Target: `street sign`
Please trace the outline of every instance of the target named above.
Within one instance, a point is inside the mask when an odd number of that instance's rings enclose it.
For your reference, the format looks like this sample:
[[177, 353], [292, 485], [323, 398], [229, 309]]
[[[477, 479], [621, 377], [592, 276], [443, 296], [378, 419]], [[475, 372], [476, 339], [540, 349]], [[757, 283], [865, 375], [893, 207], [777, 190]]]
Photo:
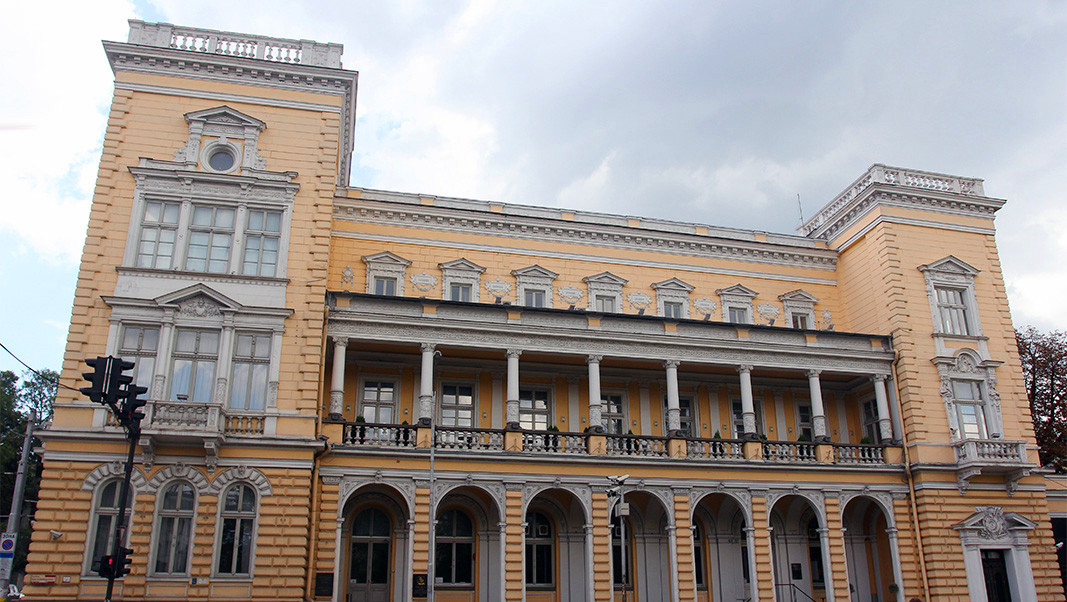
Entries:
[[17, 537], [17, 533], [11, 533], [5, 532], [0, 535], [0, 579], [9, 579], [12, 567]]

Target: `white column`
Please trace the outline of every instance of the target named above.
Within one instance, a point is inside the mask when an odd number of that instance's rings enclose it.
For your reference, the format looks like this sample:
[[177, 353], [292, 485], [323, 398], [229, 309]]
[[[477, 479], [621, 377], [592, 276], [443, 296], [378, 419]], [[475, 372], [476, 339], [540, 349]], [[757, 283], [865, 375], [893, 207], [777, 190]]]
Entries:
[[[829, 528], [819, 528], [817, 531], [819, 535], [822, 561], [824, 569], [825, 602], [834, 602], [834, 594], [832, 572], [833, 574], [832, 566], [833, 567], [828, 538]], [[847, 572], [847, 562], [846, 564], [846, 574]]]
[[216, 365], [215, 384], [212, 394], [212, 401], [223, 407], [227, 406], [228, 376], [231, 372], [235, 338], [235, 331], [232, 313], [226, 313], [223, 318], [223, 325], [218, 344], [218, 361]]
[[331, 385], [329, 417], [332, 419], [342, 419], [345, 362], [346, 350], [348, 342], [348, 337], [335, 337], [334, 338], [334, 350]]
[[434, 381], [433, 366], [435, 350], [435, 345], [431, 343], [421, 343], [422, 359], [420, 377], [419, 416], [418, 415], [419, 424], [423, 426], [429, 426], [434, 414], [433, 409], [434, 405], [433, 400]]
[[886, 375], [876, 375], [871, 377], [873, 383], [878, 414], [878, 420], [880, 435], [883, 441], [888, 441], [892, 439], [892, 428], [885, 385]]
[[157, 360], [155, 366], [149, 398], [155, 400], [161, 400], [170, 398], [167, 389], [167, 375], [171, 365], [171, 354], [175, 329], [172, 312], [167, 312], [162, 323], [158, 345]]
[[677, 369], [679, 362], [675, 360], [668, 360], [663, 363], [666, 370], [667, 392], [667, 428], [668, 434], [680, 430], [680, 406], [678, 386]]
[[811, 400], [813, 432], [815, 441], [824, 440], [827, 438], [827, 428], [825, 412], [821, 391], [820, 376], [820, 371], [816, 370], [809, 370], [807, 374], [809, 381], [809, 388]]
[[[743, 528], [746, 540], [746, 547], [748, 554], [749, 573], [750, 577], [749, 590], [749, 599], [754, 602], [759, 602], [759, 575], [757, 572], [755, 542], [754, 534], [755, 530], [751, 525]], [[771, 561], [772, 565], [772, 575], [763, 577], [774, 580], [773, 569], [776, 562], [772, 555]]]
[[670, 602], [678, 602], [680, 592], [677, 557], [677, 546], [676, 527], [672, 519], [670, 523], [666, 527], [668, 534], [669, 560], [670, 584]]
[[742, 411], [744, 434], [747, 437], [755, 437], [757, 434], [751, 379], [751, 374], [752, 366], [748, 365], [742, 365], [737, 367], [740, 377], [740, 383], [742, 406]]
[[499, 550], [499, 600], [505, 600], [507, 579], [505, 551], [506, 531], [507, 523], [503, 521], [498, 522], [499, 540], [498, 548]]
[[603, 432], [602, 419], [602, 412], [603, 408], [600, 383], [600, 376], [599, 363], [603, 357], [599, 355], [589, 355], [587, 358], [588, 367], [589, 389], [589, 431], [594, 433]]
[[507, 360], [507, 385], [506, 408], [506, 428], [518, 428], [519, 418], [519, 358], [522, 352], [521, 350], [508, 350], [506, 354]]
[[894, 527], [888, 527], [886, 531], [889, 543], [891, 560], [893, 571], [893, 580], [898, 586], [898, 591], [893, 597], [893, 602], [901, 602], [903, 599], [903, 580], [900, 559], [897, 535], [898, 530]]

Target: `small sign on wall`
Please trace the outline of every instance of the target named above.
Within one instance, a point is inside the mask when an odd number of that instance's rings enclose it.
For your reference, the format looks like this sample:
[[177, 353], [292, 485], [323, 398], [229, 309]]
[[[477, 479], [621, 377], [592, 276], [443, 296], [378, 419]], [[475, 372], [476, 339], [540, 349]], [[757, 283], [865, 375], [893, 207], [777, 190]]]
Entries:
[[428, 594], [428, 575], [425, 573], [413, 574], [412, 589], [412, 598], [425, 598]]
[[315, 597], [326, 597], [328, 598], [333, 596], [333, 572], [317, 572], [315, 578], [315, 586], [314, 593]]

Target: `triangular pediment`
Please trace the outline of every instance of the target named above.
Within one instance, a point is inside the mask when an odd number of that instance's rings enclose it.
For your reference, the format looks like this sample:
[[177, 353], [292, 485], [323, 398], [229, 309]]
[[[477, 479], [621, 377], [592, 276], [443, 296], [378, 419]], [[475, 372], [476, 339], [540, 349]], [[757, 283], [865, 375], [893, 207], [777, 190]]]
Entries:
[[482, 273], [487, 269], [464, 258], [454, 260], [438, 264], [438, 267], [442, 270], [468, 271]]
[[512, 275], [517, 277], [546, 278], [554, 280], [558, 277], [558, 274], [536, 264], [534, 265], [518, 269], [512, 271]]
[[716, 290], [716, 294], [720, 296], [728, 296], [745, 297], [753, 300], [758, 294], [758, 293], [740, 284], [736, 284], [729, 287]]
[[188, 123], [199, 122], [214, 123], [243, 126], [251, 126], [263, 131], [266, 126], [265, 122], [250, 116], [222, 104], [222, 106], [190, 112], [185, 114], [185, 118]]
[[779, 300], [786, 302], [786, 301], [808, 303], [814, 304], [819, 300], [811, 294], [801, 289], [796, 289], [779, 296]]
[[243, 305], [204, 284], [199, 283], [158, 297], [153, 300], [160, 305], [184, 305], [191, 302], [209, 303], [225, 309], [240, 310]]
[[959, 530], [976, 529], [984, 532], [985, 536], [994, 536], [1007, 531], [1021, 529], [1031, 530], [1039, 526], [1035, 522], [1015, 512], [1004, 512], [1001, 508], [993, 506], [976, 507], [978, 511], [962, 521], [954, 525], [953, 528]]
[[362, 261], [367, 264], [406, 266], [411, 265], [411, 261], [405, 259], [391, 252], [386, 251], [362, 257]]
[[629, 281], [606, 271], [594, 275], [583, 278], [583, 281], [587, 283], [593, 283], [613, 285], [621, 286], [626, 284]]
[[688, 292], [691, 292], [695, 287], [677, 278], [673, 277], [672, 278], [652, 284], [651, 287], [656, 290], [664, 289], [667, 290], [676, 290]]
[[922, 265], [917, 268], [924, 272], [930, 271], [948, 273], [963, 274], [973, 276], [977, 275], [981, 271], [954, 256], [951, 255], [929, 264]]

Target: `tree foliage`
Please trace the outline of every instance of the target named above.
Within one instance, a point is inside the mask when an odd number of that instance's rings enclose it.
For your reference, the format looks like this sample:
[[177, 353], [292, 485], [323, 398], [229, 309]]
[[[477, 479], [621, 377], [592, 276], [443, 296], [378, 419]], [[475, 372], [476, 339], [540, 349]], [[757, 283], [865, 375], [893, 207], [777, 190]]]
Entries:
[[[31, 408], [36, 412], [37, 424], [50, 420], [58, 381], [58, 374], [50, 369], [38, 373], [26, 372], [21, 379], [12, 371], [0, 371], [0, 514], [5, 520], [8, 516], [13, 496], [17, 470]], [[39, 488], [42, 464], [39, 457], [31, 453], [26, 475], [22, 516], [13, 568], [13, 574], [22, 571], [25, 565], [30, 533], [29, 523], [33, 518]], [[39, 439], [31, 438], [31, 449], [40, 445]]]
[[1061, 473], [1067, 472], [1067, 333], [1060, 331], [1044, 333], [1032, 327], [1017, 331], [1016, 335], [1041, 463]]

